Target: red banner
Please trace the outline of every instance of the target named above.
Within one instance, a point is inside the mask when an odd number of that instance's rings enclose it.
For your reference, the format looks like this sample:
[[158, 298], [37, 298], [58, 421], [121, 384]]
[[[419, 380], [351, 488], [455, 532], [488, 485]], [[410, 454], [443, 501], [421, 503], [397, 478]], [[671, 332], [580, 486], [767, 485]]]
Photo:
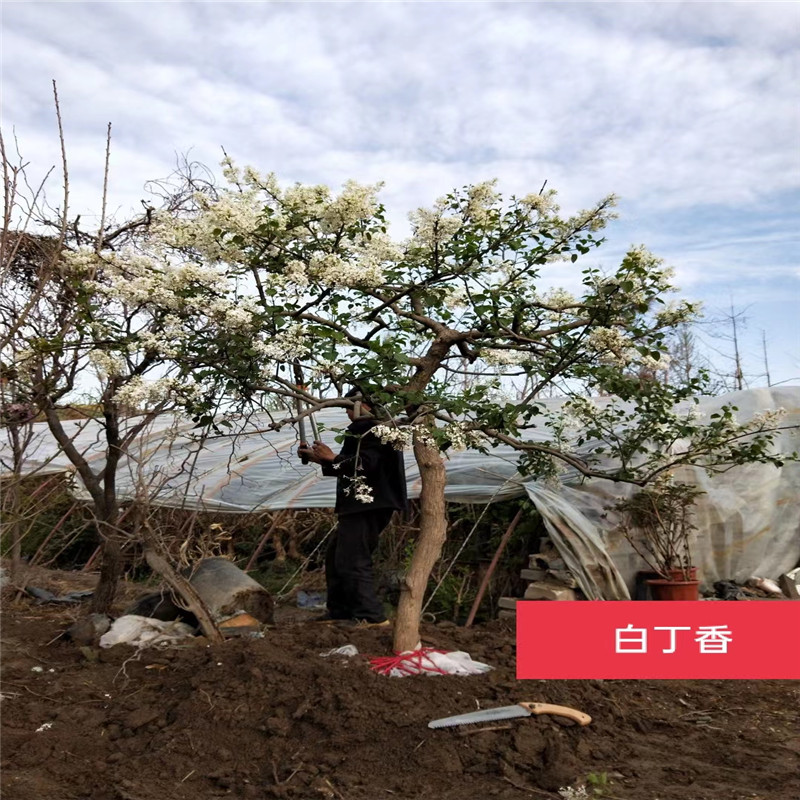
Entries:
[[800, 602], [783, 601], [681, 601], [665, 602], [643, 601], [519, 601], [516, 606], [517, 634], [517, 679], [800, 679]]

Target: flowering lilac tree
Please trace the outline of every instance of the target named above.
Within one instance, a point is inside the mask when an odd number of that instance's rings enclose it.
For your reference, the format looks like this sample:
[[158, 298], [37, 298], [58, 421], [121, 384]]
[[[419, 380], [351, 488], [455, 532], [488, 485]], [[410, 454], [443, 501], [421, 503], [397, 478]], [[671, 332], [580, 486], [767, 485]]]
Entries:
[[[120, 510], [115, 481], [121, 458], [154, 417], [170, 408], [189, 410], [198, 425], [224, 424], [219, 412], [236, 407], [282, 403], [288, 410], [274, 425], [288, 424], [322, 406], [351, 406], [344, 387], [359, 385], [383, 419], [375, 433], [399, 447], [412, 446], [422, 479], [420, 538], [398, 607], [395, 648], [403, 651], [416, 645], [423, 592], [446, 535], [443, 449], [486, 446], [499, 440], [520, 450], [520, 469], [539, 476], [554, 475], [565, 463], [584, 475], [644, 484], [684, 463], [702, 463], [711, 468], [749, 461], [779, 461], [768, 450], [774, 420], [764, 418], [748, 428], [737, 425], [729, 406], [709, 421], [676, 410], [677, 403], [702, 390], [702, 375], [677, 389], [657, 379], [666, 362], [665, 334], [697, 313], [690, 302], [664, 303], [663, 296], [671, 290], [671, 272], [643, 248], [632, 248], [615, 271], [573, 267], [574, 293], [551, 288], [547, 275], [555, 266], [572, 265], [602, 243], [601, 232], [613, 217], [613, 196], [572, 217], [560, 215], [552, 190], [504, 200], [492, 182], [465, 187], [410, 215], [411, 235], [401, 242], [389, 237], [378, 189], [349, 181], [337, 195], [324, 186], [281, 186], [275, 176], [223, 162], [226, 186], [219, 188], [186, 175], [167, 190], [162, 206], [117, 225], [106, 219], [104, 197], [97, 231], [87, 231], [69, 217], [69, 182], [62, 136], [64, 205], [54, 220], [38, 210], [38, 193], [21, 203], [17, 192], [25, 172], [3, 156], [6, 196], [0, 254], [0, 354], [6, 396], [41, 414], [91, 496], [105, 551], [94, 609], [110, 606], [120, 571]], [[97, 469], [78, 451], [62, 423], [61, 410], [88, 382], [95, 392], [106, 447], [104, 464]], [[558, 414], [549, 413], [539, 399], [554, 388], [566, 398]], [[356, 478], [352, 490], [368, 501], [368, 488]], [[549, 439], [530, 435], [545, 420]], [[610, 398], [599, 405], [586, 399], [594, 393]]]
[[[349, 384], [359, 385], [384, 419], [375, 432], [398, 447], [412, 446], [422, 479], [420, 538], [400, 599], [394, 648], [405, 651], [416, 646], [423, 593], [446, 536], [444, 448], [451, 447], [485, 448], [493, 441], [504, 441], [521, 451], [521, 470], [540, 476], [554, 475], [566, 464], [584, 475], [645, 484], [681, 464], [702, 463], [710, 468], [749, 461], [779, 461], [770, 454], [770, 420], [747, 428], [737, 425], [730, 406], [710, 421], [676, 410], [678, 402], [703, 391], [702, 376], [678, 389], [657, 379], [667, 362], [665, 334], [697, 313], [693, 303], [664, 301], [671, 289], [671, 271], [642, 247], [631, 248], [615, 272], [574, 266], [577, 292], [540, 288], [555, 265], [573, 264], [602, 243], [600, 233], [613, 217], [613, 196], [572, 217], [560, 216], [553, 191], [504, 200], [491, 182], [463, 188], [410, 215], [411, 235], [402, 242], [389, 238], [377, 186], [346, 184], [338, 195], [323, 186], [280, 186], [274, 175], [236, 168], [228, 159], [223, 166], [229, 186], [198, 200], [196, 213], [159, 219], [161, 241], [183, 257], [226, 269], [240, 302], [237, 324], [225, 338], [200, 330], [188, 345], [192, 363], [203, 363], [202, 375], [248, 403], [265, 394], [301, 403], [302, 411], [275, 421], [277, 427], [323, 406], [352, 404], [342, 390]], [[558, 414], [547, 411], [539, 399], [553, 386], [566, 398]], [[545, 421], [552, 435], [545, 441], [530, 434]], [[292, 374], [296, 364], [311, 380], [300, 387]], [[586, 398], [594, 393], [608, 397], [601, 405]]]
[[[171, 409], [191, 409], [205, 389], [192, 376], [191, 364], [186, 357], [186, 344], [200, 329], [237, 327], [243, 312], [227, 275], [211, 266], [177, 258], [160, 240], [152, 208], [137, 217], [116, 223], [101, 214], [99, 230], [89, 231], [68, 217], [68, 179], [64, 160], [64, 205], [57, 215], [40, 207], [38, 193], [26, 196], [24, 166], [12, 164], [2, 148], [6, 202], [0, 246], [0, 365], [2, 377], [2, 423], [10, 436], [16, 467], [23, 461], [24, 428], [35, 417], [43, 418], [89, 495], [102, 545], [100, 580], [93, 598], [94, 611], [109, 611], [122, 569], [121, 546], [130, 535], [123, 529], [116, 483], [120, 461], [157, 416]], [[76, 446], [72, 426], [66, 425], [63, 412], [83, 394], [90, 396], [105, 447], [104, 460], [98, 465]], [[174, 215], [192, 208], [192, 192], [168, 193], [162, 212]]]

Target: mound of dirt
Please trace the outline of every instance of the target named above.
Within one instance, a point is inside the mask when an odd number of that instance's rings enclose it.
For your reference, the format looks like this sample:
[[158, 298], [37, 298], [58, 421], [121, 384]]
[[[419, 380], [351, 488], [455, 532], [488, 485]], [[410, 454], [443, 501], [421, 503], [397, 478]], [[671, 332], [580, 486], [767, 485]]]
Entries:
[[[7, 800], [194, 800], [213, 797], [354, 800], [437, 798], [445, 799], [559, 797], [558, 788], [589, 782], [589, 796], [634, 800], [794, 800], [800, 796], [800, 688], [796, 683], [773, 681], [516, 681], [513, 629], [503, 622], [467, 630], [450, 625], [424, 626], [425, 643], [449, 650], [464, 650], [495, 668], [486, 675], [386, 678], [369, 670], [365, 655], [385, 655], [391, 652], [391, 632], [385, 629], [347, 631], [313, 623], [298, 609], [277, 609], [277, 624], [261, 639], [233, 639], [213, 648], [200, 638], [188, 646], [137, 651], [125, 644], [106, 650], [82, 648], [56, 637], [76, 615], [77, 609], [40, 605], [26, 599], [6, 604], [3, 623], [2, 790]], [[493, 723], [494, 730], [427, 729], [430, 719], [524, 700], [550, 702], [577, 707], [594, 717], [589, 727], [563, 726], [546, 716]], [[320, 654], [350, 642], [365, 656], [322, 658]]]

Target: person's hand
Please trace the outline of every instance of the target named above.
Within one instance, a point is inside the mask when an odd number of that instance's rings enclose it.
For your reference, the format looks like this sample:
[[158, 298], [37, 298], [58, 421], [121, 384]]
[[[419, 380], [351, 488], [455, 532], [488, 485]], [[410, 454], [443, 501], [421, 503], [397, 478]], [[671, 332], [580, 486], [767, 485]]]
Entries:
[[326, 445], [319, 441], [315, 441], [311, 447], [306, 443], [301, 442], [297, 452], [299, 457], [302, 459], [304, 458], [312, 462], [321, 464], [333, 461], [336, 457], [332, 450]]
[[329, 447], [320, 441], [315, 441], [312, 448], [312, 458], [317, 463], [323, 463], [335, 461], [336, 456], [330, 447]]

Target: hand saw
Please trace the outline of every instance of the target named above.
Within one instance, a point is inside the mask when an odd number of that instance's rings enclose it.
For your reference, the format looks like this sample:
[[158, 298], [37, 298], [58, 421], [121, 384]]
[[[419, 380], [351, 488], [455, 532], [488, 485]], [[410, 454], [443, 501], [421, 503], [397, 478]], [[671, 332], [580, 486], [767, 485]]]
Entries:
[[545, 703], [527, 702], [522, 702], [514, 705], [477, 711], [435, 720], [428, 723], [428, 728], [439, 728], [479, 723], [503, 719], [515, 718], [546, 714], [565, 717], [574, 721], [583, 726], [587, 725], [592, 721], [590, 716], [573, 708]]

